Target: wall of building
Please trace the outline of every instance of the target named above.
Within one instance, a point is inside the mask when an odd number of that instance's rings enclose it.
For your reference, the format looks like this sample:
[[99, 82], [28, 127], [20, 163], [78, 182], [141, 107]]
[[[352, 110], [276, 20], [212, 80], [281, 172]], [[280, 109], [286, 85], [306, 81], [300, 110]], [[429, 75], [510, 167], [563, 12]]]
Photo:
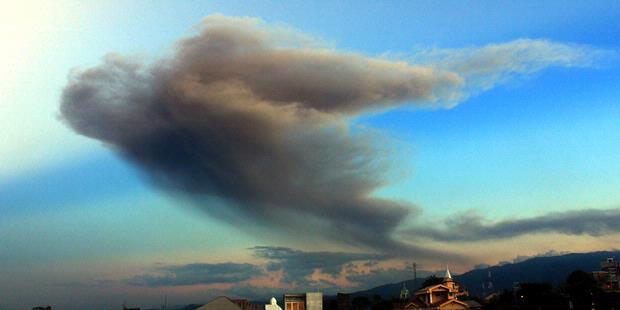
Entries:
[[323, 297], [322, 293], [318, 292], [315, 292], [311, 293], [306, 293], [306, 310], [322, 310], [323, 308]]
[[305, 305], [306, 301], [305, 294], [285, 294], [283, 298], [284, 308], [284, 310], [305, 310]]

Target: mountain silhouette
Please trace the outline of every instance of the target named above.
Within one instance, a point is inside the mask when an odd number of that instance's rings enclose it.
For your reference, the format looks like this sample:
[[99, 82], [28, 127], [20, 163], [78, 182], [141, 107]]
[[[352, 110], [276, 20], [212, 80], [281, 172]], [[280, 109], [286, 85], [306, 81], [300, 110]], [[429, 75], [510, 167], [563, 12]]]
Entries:
[[[600, 262], [609, 257], [620, 258], [620, 251], [598, 251], [600, 252], [576, 253], [545, 257], [535, 257], [519, 262], [493, 266], [486, 268], [472, 270], [459, 275], [453, 275], [453, 278], [463, 284], [469, 291], [471, 296], [483, 296], [483, 282], [488, 283], [490, 271], [493, 285], [493, 291], [499, 291], [513, 288], [515, 282], [523, 283], [530, 282], [548, 282], [555, 286], [563, 283], [571, 272], [578, 269], [588, 272], [600, 270]], [[425, 279], [417, 279], [416, 283], [412, 280], [382, 285], [366, 290], [352, 293], [352, 297], [361, 296], [371, 297], [377, 295], [389, 299], [398, 297], [404, 283], [412, 294], [422, 283]]]

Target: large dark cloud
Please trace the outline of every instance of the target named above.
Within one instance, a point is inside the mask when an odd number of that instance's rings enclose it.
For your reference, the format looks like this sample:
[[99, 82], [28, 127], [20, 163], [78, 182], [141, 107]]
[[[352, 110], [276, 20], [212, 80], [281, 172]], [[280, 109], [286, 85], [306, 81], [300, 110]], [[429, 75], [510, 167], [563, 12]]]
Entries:
[[[234, 216], [244, 217], [272, 227], [290, 226], [300, 231], [319, 232], [334, 239], [383, 250], [405, 249], [411, 252], [417, 251], [391, 238], [392, 231], [415, 208], [405, 203], [372, 197], [372, 192], [384, 184], [386, 163], [383, 151], [376, 147], [378, 136], [360, 128], [348, 128], [345, 118], [360, 112], [391, 106], [407, 101], [433, 101], [462, 82], [456, 74], [348, 53], [300, 47], [280, 47], [281, 41], [289, 42], [291, 36], [262, 28], [248, 20], [212, 16], [206, 19], [199, 34], [179, 42], [174, 56], [147, 67], [129, 58], [109, 55], [102, 65], [73, 75], [62, 96], [61, 113], [68, 124], [79, 133], [99, 140], [141, 167], [158, 184], [168, 189], [185, 193], [199, 201], [208, 196], [221, 198], [234, 211]], [[216, 208], [200, 205], [209, 212], [217, 212]]]
[[481, 216], [473, 215], [456, 217], [446, 222], [446, 229], [431, 227], [417, 227], [406, 231], [405, 235], [416, 237], [428, 238], [440, 241], [449, 242], [475, 241], [511, 238], [527, 234], [542, 233], [556, 233], [568, 235], [584, 235], [599, 236], [604, 234], [620, 232], [620, 209], [587, 209], [583, 210], [550, 213], [545, 215], [528, 218], [499, 221], [494, 223], [487, 223]]
[[150, 286], [154, 287], [161, 286], [175, 286], [205, 284], [228, 283], [235, 283], [264, 275], [262, 268], [251, 264], [237, 263], [221, 263], [217, 264], [197, 263], [195, 264], [179, 265], [163, 266], [156, 269], [157, 273], [153, 274], [146, 274], [138, 275], [126, 280], [127, 284], [142, 286]]
[[[138, 166], [157, 184], [166, 189], [191, 197], [205, 211], [229, 221], [251, 221], [255, 224], [327, 238], [376, 250], [429, 258], [436, 257], [438, 253], [405, 244], [392, 236], [395, 229], [416, 208], [408, 203], [374, 197], [373, 193], [389, 180], [389, 143], [371, 130], [348, 125], [350, 118], [369, 111], [378, 111], [405, 104], [421, 106], [449, 107], [463, 98], [463, 77], [475, 76], [474, 87], [487, 89], [506, 74], [529, 74], [551, 65], [569, 66], [582, 57], [588, 58], [590, 49], [580, 48], [583, 53], [574, 53], [575, 48], [547, 41], [528, 40], [471, 50], [441, 51], [442, 58], [459, 60], [454, 64], [426, 66], [313, 47], [311, 38], [286, 29], [266, 27], [256, 20], [215, 15], [205, 19], [197, 35], [178, 41], [174, 55], [148, 65], [129, 57], [109, 54], [102, 65], [73, 74], [62, 95], [61, 112], [63, 118], [76, 132], [101, 141]], [[484, 64], [484, 70], [472, 71], [476, 64]], [[224, 207], [208, 202], [216, 198]]]

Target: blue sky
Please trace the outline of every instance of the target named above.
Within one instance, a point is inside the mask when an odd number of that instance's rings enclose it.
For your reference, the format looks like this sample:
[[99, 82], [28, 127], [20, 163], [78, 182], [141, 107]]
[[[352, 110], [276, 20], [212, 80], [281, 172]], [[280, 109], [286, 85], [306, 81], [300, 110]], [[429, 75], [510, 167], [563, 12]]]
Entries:
[[[376, 273], [398, 270], [407, 259], [363, 243], [341, 242], [319, 233], [297, 233], [287, 225], [275, 230], [252, 221], [251, 213], [239, 213], [239, 220], [230, 219], [240, 208], [216, 194], [199, 201], [151, 183], [151, 171], [118, 155], [119, 146], [78, 135], [60, 113], [61, 95], [71, 73], [100, 65], [105, 54], [131, 55], [151, 63], [163, 57], [175, 57], [175, 41], [197, 34], [202, 18], [218, 13], [225, 16], [258, 18], [265, 29], [292, 29], [318, 40], [320, 47], [334, 53], [355, 53], [366, 57], [431, 67], [462, 60], [465, 49], [484, 55], [485, 47], [523, 43], [528, 50], [541, 41], [555, 49], [543, 59], [517, 59], [527, 64], [538, 61], [536, 70], [521, 72], [501, 67], [482, 77], [472, 77], [461, 71], [469, 96], [453, 106], [419, 107], [414, 97], [387, 109], [376, 108], [345, 117], [347, 125], [381, 134], [376, 146], [386, 147], [391, 169], [384, 186], [373, 188], [373, 196], [404, 203], [410, 215], [393, 230], [395, 238], [425, 249], [451, 249], [438, 261], [420, 258], [427, 271], [449, 263], [462, 272], [479, 263], [492, 264], [521, 255], [534, 255], [551, 251], [585, 251], [610, 249], [619, 236], [616, 228], [601, 232], [566, 233], [561, 227], [516, 234], [504, 239], [479, 239], [468, 242], [449, 242], [433, 239], [432, 235], [406, 236], [408, 229], [449, 228], [452, 220], [474, 216], [480, 220], [480, 231], [502, 222], [561, 215], [567, 218], [579, 211], [606, 210], [613, 213], [618, 206], [617, 190], [620, 186], [619, 58], [620, 6], [612, 1], [500, 2], [417, 1], [389, 2], [284, 2], [140, 2], [106, 1], [86, 3], [62, 1], [50, 5], [32, 2], [16, 5], [0, 15], [3, 40], [9, 43], [0, 66], [0, 221], [0, 284], [0, 298], [0, 310], [33, 306], [23, 300], [62, 305], [72, 283], [80, 283], [85, 306], [103, 307], [129, 299], [143, 304], [156, 303], [163, 289], [177, 302], [207, 300], [203, 292], [243, 295], [244, 288], [280, 290], [313, 287], [315, 281], [328, 279], [347, 290], [374, 284], [349, 282], [345, 273], [335, 275], [318, 267], [299, 283], [284, 283], [281, 274], [298, 274], [287, 265], [273, 274], [251, 277], [241, 286], [205, 281], [202, 285], [135, 286], [136, 276], [162, 273], [159, 265], [246, 263], [265, 268], [271, 262], [255, 246], [279, 246], [311, 256], [320, 252], [357, 253], [345, 257], [355, 263], [384, 254]], [[419, 61], [421, 55], [432, 55], [444, 51], [438, 63]], [[584, 53], [574, 62], [562, 60], [566, 51]], [[487, 89], [470, 83], [476, 79], [494, 84]], [[225, 213], [202, 212], [205, 204]], [[499, 72], [504, 79], [494, 79], [493, 74]], [[273, 255], [283, 255], [287, 251], [275, 250]], [[464, 224], [462, 234], [471, 233]], [[105, 293], [94, 294], [95, 286]], [[481, 256], [480, 247], [490, 251]]]

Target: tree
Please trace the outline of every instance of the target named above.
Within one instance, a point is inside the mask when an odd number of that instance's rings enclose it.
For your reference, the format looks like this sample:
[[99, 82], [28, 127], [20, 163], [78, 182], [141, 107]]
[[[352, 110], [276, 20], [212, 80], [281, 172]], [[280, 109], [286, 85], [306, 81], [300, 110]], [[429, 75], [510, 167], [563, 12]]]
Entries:
[[593, 276], [589, 273], [579, 270], [574, 270], [567, 278], [562, 290], [569, 296], [573, 304], [573, 308], [576, 310], [587, 309], [591, 309], [592, 307], [593, 298], [599, 290], [597, 283]]
[[333, 299], [324, 298], [323, 303], [323, 310], [338, 310], [338, 304], [337, 299]]
[[548, 283], [524, 283], [520, 285], [520, 289], [516, 292], [519, 309], [529, 310], [558, 309], [566, 309], [568, 305], [568, 301], [558, 292], [554, 290], [552, 285]]
[[514, 299], [514, 292], [511, 290], [504, 290], [498, 295], [497, 295], [490, 300], [486, 306], [485, 304], [485, 309], [490, 310], [503, 310], [512, 309], [516, 307]]
[[371, 307], [371, 310], [390, 310], [394, 307], [392, 307], [392, 303], [388, 300], [384, 300], [380, 295], [376, 294], [373, 297], [373, 303]]
[[352, 309], [357, 310], [364, 310], [369, 308], [370, 306], [370, 302], [368, 298], [364, 296], [359, 296], [352, 299]]

